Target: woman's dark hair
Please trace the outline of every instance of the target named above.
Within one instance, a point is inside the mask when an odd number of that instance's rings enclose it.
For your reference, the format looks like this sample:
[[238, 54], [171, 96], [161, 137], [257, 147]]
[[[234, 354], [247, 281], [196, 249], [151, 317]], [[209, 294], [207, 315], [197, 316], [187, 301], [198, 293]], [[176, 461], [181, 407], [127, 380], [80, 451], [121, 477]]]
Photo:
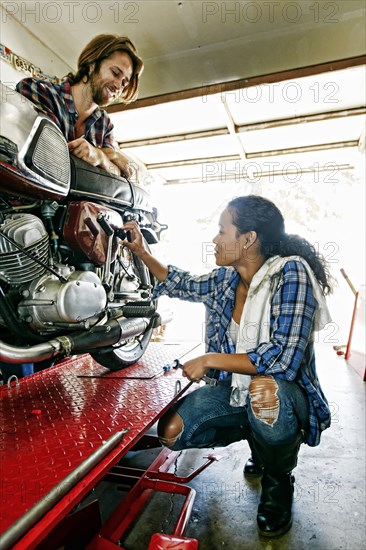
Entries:
[[330, 274], [325, 260], [307, 240], [295, 234], [287, 234], [285, 230], [285, 223], [281, 212], [273, 202], [260, 196], [254, 195], [248, 195], [235, 198], [228, 203], [228, 209], [232, 216], [233, 223], [240, 234], [252, 231], [256, 231], [260, 246], [260, 253], [267, 259], [276, 255], [283, 257], [294, 255], [298, 255], [305, 259], [311, 268], [322, 289], [324, 294], [329, 294], [332, 290]]
[[78, 60], [78, 68], [76, 74], [70, 72], [66, 77], [71, 85], [75, 85], [85, 77], [89, 78], [91, 64], [95, 64], [94, 72], [98, 72], [101, 62], [109, 57], [116, 52], [122, 52], [128, 54], [131, 59], [133, 66], [133, 71], [132, 76], [128, 85], [119, 96], [123, 103], [129, 103], [137, 98], [139, 79], [143, 69], [143, 63], [141, 59], [138, 55], [135, 47], [129, 38], [122, 36], [105, 34], [101, 34], [93, 38], [85, 47], [81, 53]]

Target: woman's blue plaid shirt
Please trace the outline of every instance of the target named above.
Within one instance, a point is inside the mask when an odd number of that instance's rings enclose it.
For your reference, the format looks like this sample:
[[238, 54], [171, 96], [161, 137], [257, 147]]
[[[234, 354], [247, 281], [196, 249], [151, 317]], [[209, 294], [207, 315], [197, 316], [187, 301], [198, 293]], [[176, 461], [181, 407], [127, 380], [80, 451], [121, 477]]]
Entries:
[[[306, 441], [311, 447], [319, 444], [321, 432], [330, 426], [330, 412], [327, 401], [320, 386], [316, 371], [313, 337], [313, 322], [316, 309], [316, 302], [313, 296], [312, 287], [302, 262], [291, 260], [285, 264], [276, 290], [272, 298], [270, 324], [270, 341], [261, 344], [247, 353], [252, 363], [256, 367], [258, 374], [269, 375], [296, 382], [303, 390], [309, 401], [309, 420]], [[202, 302], [206, 309], [206, 323], [205, 340], [207, 352], [235, 353], [235, 347], [228, 330], [231, 321], [239, 275], [234, 268], [223, 267], [201, 276], [193, 276], [189, 273], [173, 266], [169, 265], [169, 274], [165, 280], [156, 284], [154, 291], [154, 298], [164, 294], [174, 298], [195, 302]]]

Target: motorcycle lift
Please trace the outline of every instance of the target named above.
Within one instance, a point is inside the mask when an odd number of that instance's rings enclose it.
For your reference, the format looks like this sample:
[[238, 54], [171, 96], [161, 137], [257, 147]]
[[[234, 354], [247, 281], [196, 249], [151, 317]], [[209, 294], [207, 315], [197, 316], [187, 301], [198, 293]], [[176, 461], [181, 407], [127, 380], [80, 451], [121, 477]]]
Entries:
[[[0, 545], [2, 549], [24, 550], [28, 549], [46, 550], [67, 546], [84, 534], [88, 550], [109, 550], [121, 548], [121, 540], [156, 491], [183, 495], [185, 499], [172, 534], [154, 533], [147, 549], [162, 550], [173, 547], [179, 550], [190, 550], [198, 548], [198, 540], [184, 537], [196, 492], [186, 484], [219, 457], [209, 455], [204, 463], [187, 477], [179, 477], [168, 471], [179, 453], [164, 448], [146, 470], [122, 467], [117, 464], [128, 451], [159, 447], [157, 437], [145, 434], [162, 415], [191, 385], [179, 370], [165, 368], [196, 349], [199, 344], [175, 344], [151, 343], [144, 357], [136, 364], [121, 371], [112, 372], [95, 362], [88, 354], [63, 361], [55, 366], [0, 388], [2, 436], [0, 463], [2, 474], [0, 497], [1, 526]], [[98, 502], [94, 500], [83, 506], [83, 501], [102, 480], [130, 487], [129, 492], [102, 526]]]

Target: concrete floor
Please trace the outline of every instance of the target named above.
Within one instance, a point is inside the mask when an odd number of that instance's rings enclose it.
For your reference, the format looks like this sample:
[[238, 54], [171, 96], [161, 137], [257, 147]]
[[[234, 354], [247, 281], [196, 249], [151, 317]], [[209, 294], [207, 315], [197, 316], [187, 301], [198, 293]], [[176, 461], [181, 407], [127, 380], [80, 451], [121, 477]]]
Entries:
[[[297, 468], [294, 472], [296, 477], [293, 527], [288, 533], [277, 539], [267, 540], [258, 536], [256, 525], [256, 513], [260, 492], [260, 482], [244, 480], [242, 470], [249, 453], [246, 441], [236, 443], [226, 448], [218, 448], [207, 452], [221, 455], [222, 459], [210, 466], [189, 484], [197, 493], [192, 512], [185, 536], [199, 539], [199, 550], [360, 550], [366, 549], [365, 512], [365, 385], [358, 374], [346, 364], [343, 358], [336, 355], [331, 346], [319, 345], [317, 351], [319, 377], [324, 391], [332, 408], [332, 427], [324, 432], [320, 446], [313, 448], [303, 445], [300, 452]], [[121, 545], [127, 550], [146, 550], [153, 532], [172, 532], [175, 518], [180, 509], [183, 497], [160, 494], [154, 496], [140, 518]], [[174, 468], [178, 475], [187, 475], [200, 464], [207, 453], [203, 450], [189, 450], [181, 453]], [[156, 455], [156, 449], [128, 453], [121, 464], [138, 467], [147, 466]], [[100, 488], [103, 515], [107, 515], [115, 499], [120, 499], [123, 494], [104, 482]]]

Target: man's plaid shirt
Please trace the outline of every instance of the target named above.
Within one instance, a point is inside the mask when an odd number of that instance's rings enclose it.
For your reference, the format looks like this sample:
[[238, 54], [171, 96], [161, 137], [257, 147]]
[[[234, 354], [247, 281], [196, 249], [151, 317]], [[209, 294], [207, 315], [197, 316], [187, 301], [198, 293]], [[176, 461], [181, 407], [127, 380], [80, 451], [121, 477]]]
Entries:
[[[16, 90], [32, 102], [38, 110], [50, 117], [53, 122], [55, 122], [62, 132], [68, 142], [76, 139], [74, 128], [78, 115], [72, 96], [70, 82], [64, 81], [59, 85], [36, 78], [26, 78], [17, 83]], [[113, 135], [113, 126], [106, 111], [98, 108], [85, 120], [85, 139], [91, 143], [94, 147], [109, 147], [115, 149], [116, 145]]]
[[[276, 290], [272, 298], [270, 322], [270, 341], [261, 344], [247, 354], [260, 375], [272, 375], [298, 384], [307, 396], [309, 405], [309, 420], [306, 441], [311, 447], [319, 444], [321, 432], [330, 426], [330, 412], [327, 401], [320, 386], [316, 371], [313, 338], [313, 321], [317, 305], [313, 296], [312, 287], [302, 262], [291, 260], [285, 264]], [[239, 281], [239, 273], [233, 268], [218, 268], [203, 276], [193, 276], [187, 272], [169, 265], [169, 274], [165, 280], [156, 284], [154, 291], [154, 299], [164, 294], [173, 298], [204, 303], [206, 310], [206, 336], [205, 340], [207, 352], [235, 353], [235, 347], [228, 330], [232, 317], [236, 288]]]

